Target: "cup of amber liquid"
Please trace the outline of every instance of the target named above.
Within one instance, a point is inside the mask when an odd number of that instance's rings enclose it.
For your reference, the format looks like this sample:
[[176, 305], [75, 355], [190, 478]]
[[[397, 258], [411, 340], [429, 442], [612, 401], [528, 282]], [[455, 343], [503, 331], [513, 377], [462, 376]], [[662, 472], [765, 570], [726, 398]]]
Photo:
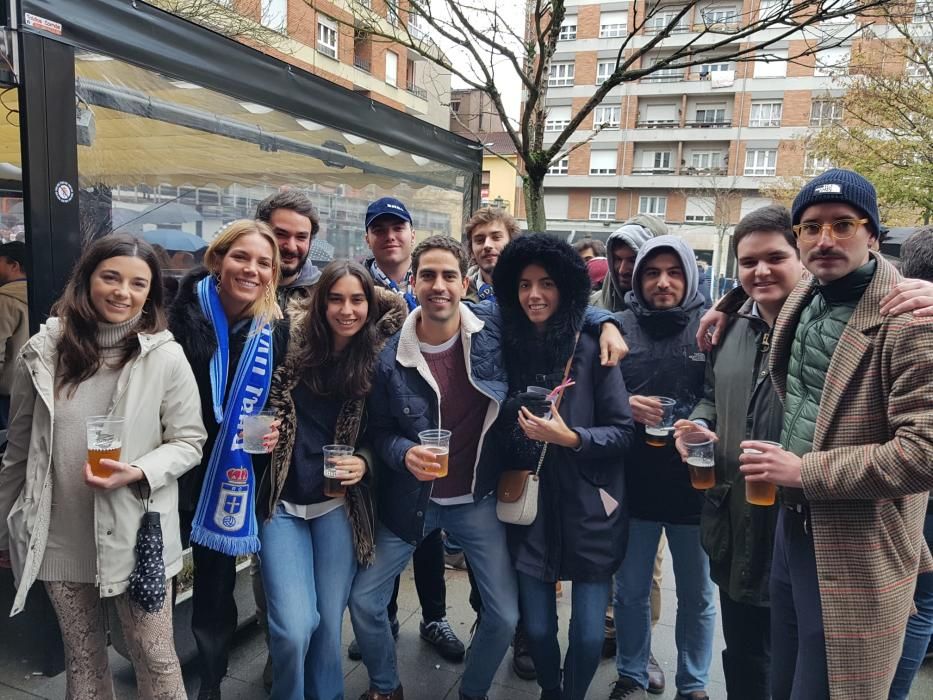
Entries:
[[418, 435], [421, 445], [425, 447], [431, 452], [440, 468], [430, 470], [438, 478], [446, 477], [448, 473], [448, 461], [451, 435], [451, 431], [443, 429], [432, 429], [421, 431]]
[[655, 447], [664, 447], [667, 443], [667, 438], [673, 431], [673, 423], [674, 419], [673, 412], [676, 402], [673, 398], [660, 396], [652, 397], [660, 402], [663, 414], [662, 418], [657, 424], [650, 426], [645, 425], [645, 436], [646, 444]]
[[[772, 483], [763, 481], [752, 481], [744, 480], [746, 493], [746, 500], [749, 504], [761, 506], [770, 506], [774, 504], [776, 499], [776, 485]], [[758, 440], [757, 442], [778, 447], [780, 450], [784, 447], [778, 442], [762, 440]], [[761, 454], [761, 451], [751, 448], [745, 448], [742, 452], [750, 454]]]
[[99, 464], [104, 459], [119, 461], [122, 448], [122, 439], [125, 421], [124, 417], [108, 416], [91, 416], [86, 419], [87, 445], [87, 460], [90, 465], [92, 474], [101, 478], [107, 478], [112, 474], [112, 470]]
[[682, 441], [688, 453], [686, 458], [692, 487], [698, 490], [705, 490], [715, 486], [715, 478], [713, 441], [703, 432], [692, 432], [683, 436]]

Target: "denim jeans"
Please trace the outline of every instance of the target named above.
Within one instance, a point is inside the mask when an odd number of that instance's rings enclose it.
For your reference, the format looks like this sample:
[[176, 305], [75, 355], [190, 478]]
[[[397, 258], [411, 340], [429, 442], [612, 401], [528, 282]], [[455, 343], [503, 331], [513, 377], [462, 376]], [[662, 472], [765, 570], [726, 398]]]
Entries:
[[[597, 583], [573, 582], [569, 644], [564, 661], [563, 691], [561, 696], [563, 700], [583, 700], [601, 658], [605, 605], [610, 593], [611, 581]], [[543, 581], [519, 572], [518, 577], [520, 605], [530, 652], [534, 661], [539, 686], [544, 690], [553, 690], [561, 687], [561, 659], [558, 638], [558, 625], [555, 583]]]
[[[912, 683], [923, 661], [933, 633], [933, 572], [918, 575], [914, 598], [917, 613], [908, 619], [902, 655], [896, 670], [888, 700], [907, 700]], [[929, 547], [933, 548], [933, 509], [928, 507], [924, 527], [924, 536]]]
[[345, 507], [340, 507], [322, 516], [309, 520], [289, 515], [280, 504], [271, 519], [261, 524], [261, 572], [266, 595], [270, 656], [273, 666], [273, 685], [270, 697], [274, 700], [303, 700], [307, 697], [319, 700], [342, 700], [344, 691], [342, 666], [341, 627], [350, 589], [357, 566], [351, 528]]
[[710, 578], [708, 557], [700, 545], [699, 525], [678, 525], [632, 518], [630, 522], [629, 539], [624, 561], [616, 575], [615, 616], [617, 635], [617, 653], [616, 662], [618, 674], [633, 679], [644, 689], [648, 684], [648, 662], [651, 644], [650, 593], [654, 564], [662, 531], [666, 534], [674, 571], [677, 600], [675, 638], [677, 653], [676, 689], [684, 694], [705, 689], [709, 678], [716, 618], [714, 586]]
[[[474, 637], [461, 682], [461, 692], [471, 697], [482, 697], [487, 693], [497, 669], [509, 646], [518, 619], [517, 586], [515, 574], [507, 549], [505, 528], [495, 515], [495, 498], [487, 497], [477, 503], [448, 506], [429, 503], [425, 516], [424, 532], [442, 528], [457, 538], [471, 564], [482, 596], [484, 611]], [[371, 689], [388, 694], [400, 685], [395, 651], [385, 607], [392, 593], [394, 579], [405, 567], [415, 548], [380, 524], [376, 533], [376, 558], [372, 566], [357, 573], [350, 595], [351, 618], [358, 645], [369, 674]]]

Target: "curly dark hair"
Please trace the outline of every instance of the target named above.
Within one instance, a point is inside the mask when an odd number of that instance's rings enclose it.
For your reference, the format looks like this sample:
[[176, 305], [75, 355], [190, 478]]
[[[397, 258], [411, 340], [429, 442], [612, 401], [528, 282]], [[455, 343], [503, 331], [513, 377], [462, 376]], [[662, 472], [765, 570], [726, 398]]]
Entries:
[[314, 238], [320, 229], [320, 219], [318, 213], [309, 197], [299, 190], [287, 189], [275, 193], [267, 197], [258, 204], [256, 209], [255, 218], [269, 225], [273, 211], [277, 209], [289, 209], [304, 217], [308, 218], [311, 223], [311, 237]]
[[[590, 281], [585, 264], [571, 245], [560, 239], [545, 233], [529, 233], [512, 241], [503, 250], [493, 272], [493, 285], [507, 331], [503, 336], [507, 366], [521, 361], [522, 351], [530, 343], [542, 348], [549, 368], [557, 368], [565, 362], [572, 348], [576, 332], [581, 329], [590, 294]], [[519, 303], [518, 289], [522, 271], [533, 263], [544, 268], [555, 283], [560, 294], [559, 308], [548, 320], [543, 340], [538, 334]]]
[[[308, 300], [304, 302], [306, 313], [306, 327], [301, 342], [298, 366], [304, 381], [313, 394], [325, 397], [336, 397], [344, 399], [360, 398], [369, 393], [378, 350], [382, 343], [376, 326], [379, 314], [375, 288], [371, 277], [362, 265], [353, 261], [336, 260], [325, 267]], [[326, 319], [326, 313], [329, 293], [336, 282], [346, 276], [353, 276], [359, 280], [368, 304], [367, 319], [358, 333], [354, 335], [342, 353], [333, 353], [333, 332]]]

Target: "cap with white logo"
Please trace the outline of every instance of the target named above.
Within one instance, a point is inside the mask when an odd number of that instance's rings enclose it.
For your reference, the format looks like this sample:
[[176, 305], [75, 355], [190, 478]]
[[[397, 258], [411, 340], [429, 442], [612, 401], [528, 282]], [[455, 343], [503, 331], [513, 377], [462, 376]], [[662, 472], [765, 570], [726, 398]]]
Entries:
[[831, 169], [814, 178], [803, 187], [794, 200], [792, 207], [792, 224], [798, 224], [804, 211], [811, 206], [826, 202], [839, 202], [848, 204], [860, 210], [869, 221], [868, 226], [877, 236], [880, 228], [876, 191], [872, 184], [864, 177], [853, 171], [841, 169]]
[[365, 219], [365, 228], [369, 228], [373, 221], [377, 218], [384, 215], [391, 215], [408, 222], [412, 224], [412, 217], [402, 202], [392, 197], [385, 197], [372, 202], [367, 209]]

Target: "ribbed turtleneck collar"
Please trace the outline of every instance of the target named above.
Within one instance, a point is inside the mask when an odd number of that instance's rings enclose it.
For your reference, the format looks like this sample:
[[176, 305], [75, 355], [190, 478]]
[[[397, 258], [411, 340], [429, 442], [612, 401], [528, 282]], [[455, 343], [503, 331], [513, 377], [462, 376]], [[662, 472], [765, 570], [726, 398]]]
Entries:
[[871, 257], [867, 263], [841, 278], [824, 285], [817, 284], [816, 289], [828, 304], [841, 304], [859, 300], [873, 279], [877, 266], [876, 260]]
[[121, 323], [114, 324], [102, 322], [98, 324], [98, 343], [101, 349], [113, 348], [121, 344], [127, 335], [133, 331], [138, 324], [142, 314], [140, 313], [129, 319]]

